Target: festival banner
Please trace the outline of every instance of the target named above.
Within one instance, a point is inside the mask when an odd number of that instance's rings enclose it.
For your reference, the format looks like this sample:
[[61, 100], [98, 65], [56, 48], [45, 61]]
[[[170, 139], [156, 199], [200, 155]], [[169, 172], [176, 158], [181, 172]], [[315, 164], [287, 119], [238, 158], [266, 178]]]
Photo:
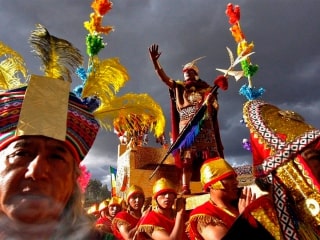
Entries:
[[116, 196], [116, 181], [117, 169], [111, 166], [110, 166], [111, 182], [111, 194], [112, 198], [114, 196]]

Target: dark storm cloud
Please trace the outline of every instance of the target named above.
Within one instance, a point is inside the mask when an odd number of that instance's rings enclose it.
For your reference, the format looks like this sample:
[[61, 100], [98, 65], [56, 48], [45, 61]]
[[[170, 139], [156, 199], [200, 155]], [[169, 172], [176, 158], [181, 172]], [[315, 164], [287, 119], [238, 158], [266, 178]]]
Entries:
[[[175, 79], [182, 79], [181, 66], [198, 57], [207, 56], [198, 63], [201, 78], [211, 83], [218, 74], [215, 68], [227, 68], [229, 64], [227, 46], [235, 53], [236, 45], [229, 31], [230, 26], [224, 12], [228, 1], [196, 0], [114, 0], [114, 8], [104, 19], [104, 24], [115, 26], [115, 31], [104, 37], [107, 46], [99, 56], [106, 58], [118, 56], [129, 72], [131, 79], [119, 94], [129, 92], [148, 93], [162, 106], [167, 118], [167, 134], [169, 130], [169, 110], [168, 91], [162, 82], [157, 79], [149, 59], [147, 50], [150, 44], [155, 43], [159, 44], [161, 53], [160, 61], [167, 74]], [[299, 1], [295, 0], [255, 0], [243, 1], [232, 2], [241, 6], [241, 26], [248, 42], [255, 42], [254, 54], [251, 58], [252, 62], [259, 65], [259, 70], [253, 79], [254, 86], [266, 88], [263, 98], [281, 108], [295, 110], [304, 116], [307, 121], [319, 128], [319, 98], [320, 48], [319, 16], [320, 1], [316, 0]], [[91, 1], [69, 0], [49, 0], [45, 1], [33, 0], [24, 1], [20, 0], [1, 1], [0, 16], [0, 39], [23, 55], [31, 73], [39, 74], [39, 61], [31, 55], [27, 40], [30, 32], [36, 23], [41, 23], [54, 35], [69, 40], [85, 54], [85, 46], [84, 39], [87, 32], [83, 27], [83, 22], [89, 19]], [[241, 85], [247, 82], [245, 78], [237, 82], [230, 78], [228, 91], [219, 91], [220, 112], [219, 116], [222, 139], [224, 144], [226, 159], [232, 163], [241, 164], [251, 162], [250, 154], [241, 148], [242, 138], [248, 137], [248, 131], [240, 122], [242, 114], [242, 105], [246, 99], [237, 93]], [[101, 179], [106, 177], [109, 165], [116, 165], [118, 139], [114, 133], [101, 130], [94, 147], [85, 161], [94, 177]], [[154, 144], [152, 137], [149, 144]], [[75, 77], [75, 82], [80, 83]]]

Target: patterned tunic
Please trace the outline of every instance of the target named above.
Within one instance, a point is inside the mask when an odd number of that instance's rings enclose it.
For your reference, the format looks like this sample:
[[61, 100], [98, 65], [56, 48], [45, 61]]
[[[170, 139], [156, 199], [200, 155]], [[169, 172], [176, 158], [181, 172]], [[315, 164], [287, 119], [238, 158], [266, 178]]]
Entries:
[[[218, 106], [217, 96], [215, 93], [210, 99], [207, 105], [207, 108], [201, 120], [201, 127], [199, 132], [196, 136], [191, 146], [184, 148], [180, 153], [181, 159], [191, 159], [193, 163], [193, 167], [195, 174], [200, 168], [202, 162], [209, 158], [217, 157], [218, 156], [223, 157], [223, 148], [220, 135], [217, 116]], [[171, 90], [174, 95], [174, 101], [178, 114], [179, 124], [178, 128], [180, 133], [202, 105], [208, 94], [212, 88], [205, 82], [200, 79], [196, 81], [195, 86], [189, 86], [184, 82], [176, 81]], [[199, 180], [199, 176], [191, 179], [195, 181]]]

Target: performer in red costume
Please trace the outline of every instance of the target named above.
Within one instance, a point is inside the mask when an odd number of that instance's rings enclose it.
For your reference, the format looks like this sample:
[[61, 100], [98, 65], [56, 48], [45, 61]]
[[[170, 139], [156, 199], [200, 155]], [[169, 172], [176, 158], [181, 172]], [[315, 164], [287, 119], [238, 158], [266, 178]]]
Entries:
[[[212, 88], [209, 84], [199, 78], [199, 70], [195, 63], [197, 59], [185, 65], [182, 70], [184, 77], [184, 81], [175, 81], [166, 74], [158, 61], [161, 54], [158, 50], [158, 45], [155, 44], [150, 46], [149, 50], [150, 58], [159, 77], [169, 88], [172, 101], [172, 114], [171, 118], [172, 124], [172, 137], [174, 141], [184, 128], [194, 116], [194, 115], [204, 102], [206, 97]], [[202, 164], [206, 159], [219, 156], [223, 158], [223, 148], [220, 136], [217, 116], [218, 108], [217, 92], [211, 95], [207, 104], [208, 108], [201, 121], [202, 125], [199, 130], [195, 131], [195, 134], [190, 136], [190, 140], [185, 138], [186, 142], [193, 143], [182, 146], [182, 150], [179, 155], [175, 157], [177, 167], [182, 168], [182, 189], [185, 194], [190, 193], [190, 180], [198, 181], [200, 180], [199, 171]]]
[[244, 188], [242, 193], [244, 198], [239, 201], [240, 191], [238, 187], [237, 175], [233, 168], [222, 158], [214, 158], [206, 160], [201, 168], [201, 182], [205, 191], [210, 192], [210, 200], [192, 210], [190, 214], [189, 220], [187, 223], [187, 231], [190, 239], [192, 240], [221, 239], [226, 233], [238, 216], [250, 202], [256, 198], [252, 193], [250, 188]]
[[123, 199], [115, 196], [111, 198], [109, 202], [105, 200], [101, 202], [99, 206], [100, 216], [97, 220], [96, 223], [96, 228], [103, 232], [111, 233], [113, 232], [111, 227], [113, 218], [122, 210], [122, 205]]
[[116, 214], [112, 222], [112, 228], [113, 232], [117, 239], [122, 240], [132, 239], [135, 234], [137, 227], [136, 226], [138, 222], [142, 215], [142, 208], [145, 200], [145, 196], [143, 191], [141, 187], [133, 185], [128, 189], [127, 196], [127, 203], [128, 207], [127, 211], [122, 211]]
[[[185, 233], [185, 227], [184, 227], [185, 219], [184, 211], [185, 212], [185, 199], [179, 198], [176, 201], [177, 193], [174, 185], [169, 180], [162, 178], [156, 181], [153, 187], [153, 199], [156, 201], [156, 209], [149, 212], [141, 218], [140, 222], [138, 223], [138, 239], [188, 239]], [[172, 208], [176, 199], [175, 210]]]

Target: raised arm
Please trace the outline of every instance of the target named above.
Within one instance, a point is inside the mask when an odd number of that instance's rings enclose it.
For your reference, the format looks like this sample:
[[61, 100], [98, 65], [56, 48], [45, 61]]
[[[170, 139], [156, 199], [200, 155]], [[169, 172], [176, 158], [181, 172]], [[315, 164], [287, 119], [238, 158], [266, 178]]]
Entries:
[[159, 46], [156, 44], [152, 44], [149, 48], [149, 55], [152, 62], [154, 66], [156, 72], [158, 76], [169, 88], [173, 88], [174, 84], [174, 80], [167, 76], [160, 64], [158, 60], [161, 54], [162, 53], [157, 50], [159, 50]]

